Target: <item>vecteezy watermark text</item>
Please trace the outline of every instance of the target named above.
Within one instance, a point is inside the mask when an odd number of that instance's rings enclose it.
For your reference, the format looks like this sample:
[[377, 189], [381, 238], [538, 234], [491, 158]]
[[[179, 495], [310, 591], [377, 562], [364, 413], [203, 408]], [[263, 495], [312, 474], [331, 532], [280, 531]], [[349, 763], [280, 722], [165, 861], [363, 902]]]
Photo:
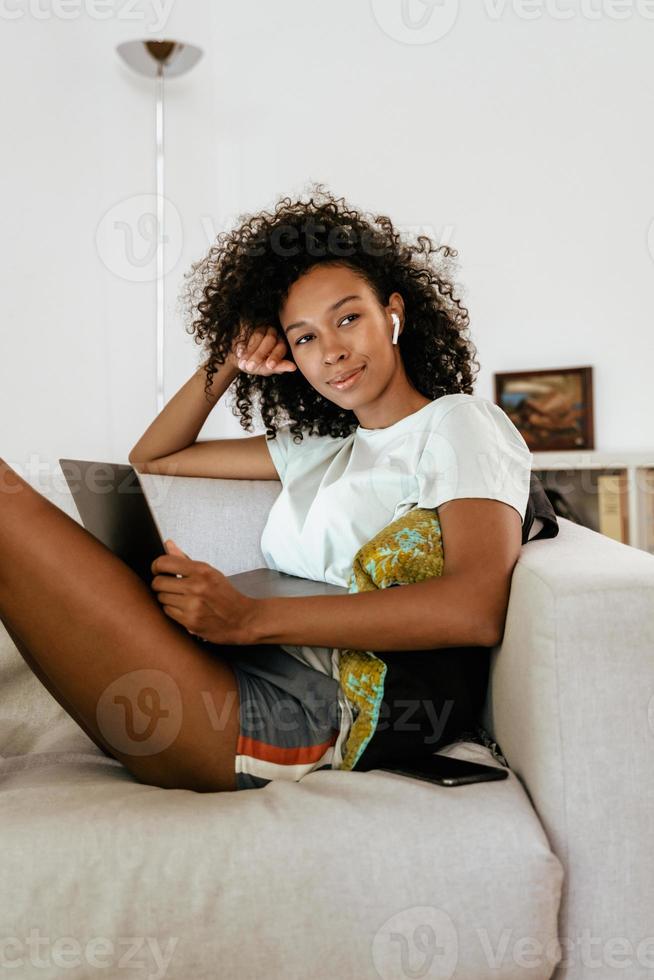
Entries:
[[15, 971], [28, 964], [38, 969], [57, 970], [58, 975], [66, 975], [60, 972], [83, 966], [85, 975], [89, 976], [86, 967], [105, 971], [111, 968], [111, 974], [116, 976], [115, 970], [137, 969], [143, 980], [164, 980], [180, 937], [171, 937], [163, 950], [158, 938], [149, 936], [128, 936], [113, 938], [102, 936], [93, 936], [83, 943], [73, 936], [59, 936], [55, 938], [41, 934], [39, 928], [32, 928], [26, 936], [5, 936], [0, 941], [0, 967], [13, 971], [14, 977], [18, 975]]
[[[654, 20], [654, 0], [484, 0], [480, 6], [488, 19], [497, 23], [510, 14], [521, 20], [533, 21], [545, 18], [558, 21], [568, 21], [576, 18], [589, 21], [622, 21], [638, 16], [646, 20]], [[422, 45], [434, 43], [450, 34], [456, 24], [460, 7], [460, 0], [371, 0], [371, 8], [374, 18], [381, 29], [387, 36], [403, 44], [412, 45]]]
[[143, 23], [145, 28], [153, 32], [161, 31], [165, 27], [171, 12], [174, 0], [148, 0], [144, 3], [140, 0], [0, 0], [0, 19], [14, 21], [26, 18], [42, 21], [55, 19], [60, 20], [75, 20], [84, 15], [94, 20], [107, 20], [112, 19]]

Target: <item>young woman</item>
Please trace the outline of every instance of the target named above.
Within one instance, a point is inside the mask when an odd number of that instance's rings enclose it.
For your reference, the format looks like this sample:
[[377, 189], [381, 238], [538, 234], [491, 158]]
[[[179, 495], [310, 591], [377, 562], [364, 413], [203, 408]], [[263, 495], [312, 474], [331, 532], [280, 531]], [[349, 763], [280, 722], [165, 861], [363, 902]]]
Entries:
[[[355, 769], [434, 750], [473, 726], [485, 695], [489, 650], [501, 639], [513, 569], [527, 534], [531, 455], [521, 435], [497, 405], [472, 394], [475, 348], [466, 335], [469, 315], [453, 292], [448, 260], [457, 253], [422, 236], [414, 244], [402, 239], [388, 217], [361, 213], [316, 184], [308, 201], [281, 198], [273, 211], [247, 217], [231, 233], [223, 233], [190, 274], [185, 296], [195, 337], [208, 356], [136, 443], [128, 458], [138, 471], [223, 478], [282, 480], [260, 543], [268, 566], [347, 587], [355, 551], [389, 523], [415, 506], [437, 508], [445, 556], [443, 576], [413, 585], [342, 596], [253, 600], [235, 590], [220, 571], [181, 553], [174, 545], [154, 562], [151, 590], [115, 555], [0, 461], [0, 617], [32, 671], [103, 752], [119, 761], [141, 782], [164, 787], [214, 791], [259, 787], [276, 778], [298, 779], [318, 768], [338, 768], [356, 710], [343, 693], [338, 670], [340, 648], [375, 651], [387, 665], [381, 720]], [[244, 427], [250, 431], [254, 397], [267, 435], [240, 439], [196, 441], [207, 415], [230, 387]]]

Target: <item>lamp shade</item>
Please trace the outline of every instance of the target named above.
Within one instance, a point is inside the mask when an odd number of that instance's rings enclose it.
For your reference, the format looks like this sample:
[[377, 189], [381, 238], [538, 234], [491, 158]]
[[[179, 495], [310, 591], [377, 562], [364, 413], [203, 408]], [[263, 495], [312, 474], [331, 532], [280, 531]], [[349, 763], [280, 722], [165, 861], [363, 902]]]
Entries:
[[202, 50], [196, 46], [182, 42], [176, 41], [130, 40], [117, 45], [117, 51], [128, 66], [138, 73], [153, 78], [162, 72], [168, 77], [182, 75], [193, 67], [202, 55]]

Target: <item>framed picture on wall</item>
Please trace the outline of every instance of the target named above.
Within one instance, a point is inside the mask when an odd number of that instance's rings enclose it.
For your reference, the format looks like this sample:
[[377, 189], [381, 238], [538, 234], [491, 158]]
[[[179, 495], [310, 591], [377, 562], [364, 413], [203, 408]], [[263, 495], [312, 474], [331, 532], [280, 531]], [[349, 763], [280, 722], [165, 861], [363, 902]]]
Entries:
[[499, 373], [494, 373], [495, 401], [505, 412], [521, 433], [531, 451], [594, 449], [593, 397], [592, 366]]

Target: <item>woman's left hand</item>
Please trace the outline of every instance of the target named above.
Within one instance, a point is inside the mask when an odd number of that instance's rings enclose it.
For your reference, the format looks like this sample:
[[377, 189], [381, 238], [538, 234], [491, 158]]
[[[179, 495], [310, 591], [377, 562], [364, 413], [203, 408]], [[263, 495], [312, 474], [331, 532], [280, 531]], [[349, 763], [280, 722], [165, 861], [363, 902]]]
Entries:
[[155, 576], [151, 587], [156, 593], [165, 613], [186, 628], [188, 632], [212, 643], [224, 645], [233, 644], [238, 645], [254, 643], [250, 629], [257, 601], [236, 590], [219, 570], [207, 563], [191, 559], [171, 540], [165, 542], [168, 554], [157, 557], [151, 564], [151, 570]]

